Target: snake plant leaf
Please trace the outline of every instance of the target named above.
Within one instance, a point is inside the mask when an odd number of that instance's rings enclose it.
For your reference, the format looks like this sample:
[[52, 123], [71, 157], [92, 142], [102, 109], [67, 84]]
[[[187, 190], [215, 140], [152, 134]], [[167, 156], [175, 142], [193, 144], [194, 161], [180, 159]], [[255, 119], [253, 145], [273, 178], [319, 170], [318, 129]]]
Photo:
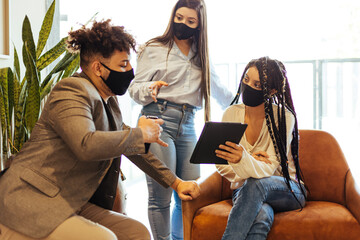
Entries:
[[100, 12], [97, 12], [83, 25], [86, 26], [90, 23], [94, 21], [96, 17], [99, 13]]
[[[7, 102], [5, 98], [4, 100], [4, 104], [6, 112], [6, 122], [7, 122], [6, 126], [7, 136], [8, 142], [12, 142], [12, 136], [11, 125], [12, 117], [14, 102], [14, 96], [13, 92], [14, 82], [14, 75], [11, 69], [12, 68], [8, 68], [7, 75], [7, 89], [5, 89], [4, 93], [5, 97], [7, 93]], [[4, 83], [4, 87], [6, 87], [6, 83]], [[6, 90], [6, 94], [5, 92]]]
[[65, 55], [57, 64], [45, 78], [42, 82], [41, 84], [41, 88], [39, 89], [43, 89], [45, 87], [52, 77], [52, 75], [59, 72], [64, 70], [73, 60], [75, 57], [76, 59], [76, 55], [70, 54], [72, 53], [67, 52]]
[[55, 9], [55, 0], [54, 0], [51, 5], [47, 11], [42, 24], [41, 31], [40, 29], [38, 40], [36, 52], [36, 60], [38, 59], [42, 52], [45, 46], [51, 31], [52, 26], [53, 22], [54, 15]]
[[59, 65], [59, 67], [58, 67], [56, 72], [62, 71], [66, 69], [74, 60], [77, 56], [77, 54], [66, 53], [69, 54], [70, 54], [70, 59], [69, 57], [66, 61], [65, 60], [63, 64]]
[[25, 66], [25, 74], [24, 78], [22, 82], [22, 86], [23, 85], [27, 82], [31, 81], [32, 75], [32, 65], [31, 67], [32, 60], [30, 59], [34, 59], [30, 56], [32, 55], [27, 53], [29, 52], [28, 42], [24, 42], [22, 50], [23, 62]]
[[[5, 105], [4, 101], [7, 101], [7, 82], [8, 74], [7, 76], [8, 70], [8, 68], [1, 68], [0, 71], [0, 90], [1, 98], [0, 96], [1, 104], [0, 111], [2, 112], [0, 113], [1, 119], [1, 126], [6, 126], [6, 112]], [[6, 129], [2, 128], [2, 132], [3, 131]]]
[[20, 81], [21, 86], [20, 89], [23, 89], [23, 86], [26, 85], [26, 78], [25, 76], [21, 82]]
[[59, 74], [55, 76], [49, 81], [48, 81], [47, 85], [42, 89], [40, 91], [40, 98], [42, 101], [44, 97], [49, 94], [53, 86], [54, 82], [57, 77], [58, 79], [60, 74]]
[[24, 114], [25, 105], [25, 95], [27, 84], [25, 80], [24, 82], [26, 83], [22, 85], [22, 89], [19, 81], [15, 81], [14, 88], [15, 101], [16, 101], [14, 108], [14, 145], [13, 152], [11, 153], [15, 153], [17, 152], [21, 149], [22, 145], [25, 140], [25, 129], [24, 131], [25, 125], [24, 119], [25, 113]]
[[66, 36], [65, 38], [61, 39], [61, 41], [56, 45], [48, 51], [41, 56], [36, 63], [38, 70], [39, 72], [50, 64], [55, 60], [61, 56], [65, 51], [66, 50], [66, 46], [65, 42], [67, 38]]
[[[6, 118], [5, 108], [4, 105], [4, 101], [3, 97], [0, 97], [0, 110], [1, 124], [2, 126], [6, 126], [5, 120]], [[1, 130], [2, 138], [3, 142], [2, 143], [3, 150], [2, 148], [3, 153], [6, 153], [7, 151], [7, 143], [6, 128], [2, 128]], [[2, 94], [2, 88], [0, 91], [0, 94]]]
[[20, 64], [18, 55], [15, 45], [14, 47], [14, 67], [15, 73], [13, 74], [17, 75], [17, 79], [20, 79], [21, 78], [20, 73]]
[[31, 80], [28, 79], [31, 79], [32, 75], [31, 70], [31, 65], [29, 56], [27, 52], [27, 43], [26, 41], [23, 45], [22, 52], [23, 60], [25, 67], [25, 74], [24, 78], [21, 83], [21, 89], [23, 89], [23, 86], [28, 84], [26, 83]]
[[[14, 97], [12, 93], [13, 89], [13, 73], [11, 69], [12, 68], [3, 68], [1, 72], [0, 82], [1, 86], [2, 96], [4, 102], [3, 103], [4, 110], [5, 114], [5, 119], [6, 123], [9, 123], [11, 118], [10, 108], [12, 108], [13, 104], [13, 97]], [[10, 128], [7, 128], [8, 132], [10, 132]], [[4, 125], [2, 126], [7, 126], [8, 124]]]
[[30, 52], [26, 46], [25, 47], [28, 59], [30, 60], [28, 64], [30, 68], [31, 69], [27, 69], [26, 73], [27, 82], [28, 82], [26, 102], [25, 109], [25, 118], [26, 128], [29, 134], [31, 132], [37, 121], [39, 116], [40, 108], [40, 100], [39, 81], [38, 74], [35, 61], [32, 57]]
[[[12, 118], [14, 103], [14, 79], [15, 75], [14, 75], [12, 70], [10, 69], [12, 68], [8, 68], [8, 114], [8, 122], [10, 122]], [[9, 136], [10, 137], [11, 137], [10, 133]], [[10, 127], [9, 130], [10, 132]]]
[[[0, 69], [0, 95], [1, 93], [0, 102], [0, 110], [1, 126], [8, 126], [7, 125], [7, 118], [8, 112], [7, 99], [8, 95], [7, 90], [8, 72], [8, 68], [4, 68]], [[7, 135], [7, 129], [6, 127], [2, 127], [1, 131], [2, 133], [3, 145], [2, 143], [3, 149], [3, 153], [7, 153], [7, 138], [6, 133]]]
[[14, 75], [13, 85], [13, 89], [14, 105], [14, 110], [17, 105], [18, 105], [19, 101], [20, 93], [20, 82], [16, 75]]
[[28, 87], [27, 87], [28, 85], [28, 81], [27, 83], [26, 79], [22, 81], [19, 88], [19, 95], [18, 100], [19, 104], [24, 104], [26, 101], [27, 91]]
[[66, 78], [71, 76], [79, 69], [80, 59], [80, 55], [78, 54], [74, 60], [68, 65], [64, 71], [63, 76], [62, 74], [62, 78]]
[[[80, 55], [78, 54], [73, 56], [69, 59], [67, 61], [64, 65], [68, 65], [67, 66], [62, 72], [59, 71], [60, 74], [59, 74], [51, 79], [44, 87], [40, 89], [40, 98], [41, 100], [51, 91], [53, 84], [59, 81], [60, 79], [68, 77], [74, 74], [79, 68], [80, 59]], [[66, 63], [73, 59], [69, 64]]]
[[9, 68], [8, 68], [4, 68], [0, 69], [0, 82], [1, 92], [1, 96], [4, 102], [4, 114], [6, 115], [5, 122], [8, 115], [8, 87], [9, 69], [12, 70]]
[[[13, 132], [13, 139], [11, 143], [11, 153], [13, 153], [13, 154], [18, 152], [18, 149], [16, 145], [16, 139], [20, 137], [18, 137], [20, 131], [16, 129], [17, 123], [19, 121], [18, 117], [17, 117], [19, 109], [18, 103], [19, 104], [20, 85], [19, 79], [17, 77], [15, 73], [14, 75], [13, 87], [14, 105], [13, 109], [14, 113], [14, 123], [10, 125], [11, 129], [11, 132]], [[22, 119], [20, 120], [21, 122], [22, 120]], [[19, 126], [21, 125], [19, 124], [18, 124]]]
[[[27, 16], [26, 15], [23, 22], [22, 31], [22, 35], [23, 43], [27, 45], [28, 50], [30, 54], [33, 59], [36, 59], [36, 56], [35, 45], [31, 28], [30, 22]], [[23, 58], [25, 55], [23, 50], [23, 52]], [[23, 63], [26, 65], [25, 62]], [[25, 61], [25, 59], [23, 60]]]

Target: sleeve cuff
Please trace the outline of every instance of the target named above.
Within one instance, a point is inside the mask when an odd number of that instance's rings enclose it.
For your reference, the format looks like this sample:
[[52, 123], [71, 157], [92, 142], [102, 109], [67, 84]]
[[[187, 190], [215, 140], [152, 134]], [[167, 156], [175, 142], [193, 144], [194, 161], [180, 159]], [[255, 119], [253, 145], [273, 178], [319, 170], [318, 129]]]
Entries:
[[142, 133], [140, 128], [131, 128], [132, 134], [132, 143], [127, 147], [125, 152], [122, 154], [126, 155], [131, 156], [129, 155], [144, 154], [146, 151], [146, 146], [143, 140], [143, 138]]

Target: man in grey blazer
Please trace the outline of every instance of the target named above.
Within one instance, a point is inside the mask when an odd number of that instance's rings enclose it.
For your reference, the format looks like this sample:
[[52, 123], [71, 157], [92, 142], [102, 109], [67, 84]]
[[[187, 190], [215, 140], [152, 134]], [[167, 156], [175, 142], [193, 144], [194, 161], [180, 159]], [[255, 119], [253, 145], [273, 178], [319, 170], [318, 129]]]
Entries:
[[59, 82], [50, 94], [39, 119], [30, 137], [7, 170], [0, 178], [0, 240], [29, 239], [106, 239], [151, 239], [148, 230], [140, 223], [126, 216], [111, 211], [118, 181], [120, 162], [120, 156], [125, 155], [144, 172], [166, 187], [172, 187], [183, 200], [191, 200], [199, 195], [198, 185], [191, 181], [183, 181], [175, 176], [163, 163], [147, 150], [150, 143], [167, 146], [160, 138], [163, 120], [141, 117], [136, 128], [130, 128], [123, 123], [121, 113], [115, 95], [121, 95], [125, 93], [133, 77], [133, 71], [129, 59], [130, 49], [135, 49], [135, 42], [132, 36], [124, 31], [123, 27], [114, 26], [108, 21], [94, 22], [92, 29], [84, 28], [69, 33], [69, 49], [80, 50], [82, 72]]

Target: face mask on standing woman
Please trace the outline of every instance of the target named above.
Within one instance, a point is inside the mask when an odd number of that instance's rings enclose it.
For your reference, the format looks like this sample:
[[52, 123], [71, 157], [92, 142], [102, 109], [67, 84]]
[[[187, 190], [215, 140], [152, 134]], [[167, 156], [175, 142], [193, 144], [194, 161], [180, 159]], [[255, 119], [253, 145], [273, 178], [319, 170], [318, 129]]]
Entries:
[[198, 29], [196, 28], [192, 28], [183, 23], [178, 23], [174, 22], [174, 27], [175, 35], [179, 40], [183, 40], [188, 39], [193, 36]]

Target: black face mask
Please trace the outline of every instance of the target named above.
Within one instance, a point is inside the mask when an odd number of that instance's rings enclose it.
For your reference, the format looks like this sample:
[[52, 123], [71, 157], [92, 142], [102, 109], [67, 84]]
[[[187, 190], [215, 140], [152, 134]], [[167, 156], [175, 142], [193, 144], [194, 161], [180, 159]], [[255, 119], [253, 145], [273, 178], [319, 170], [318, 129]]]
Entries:
[[258, 106], [264, 102], [264, 98], [262, 90], [257, 90], [247, 85], [248, 84], [241, 83], [241, 91], [243, 103], [247, 106], [254, 107]]
[[100, 76], [101, 78], [104, 82], [114, 94], [119, 95], [124, 95], [134, 77], [134, 73], [132, 69], [126, 72], [121, 72], [113, 70], [108, 67], [102, 63], [101, 63], [104, 67], [110, 71], [110, 73], [107, 79], [106, 80], [102, 77]]
[[180, 40], [188, 39], [194, 35], [197, 30], [197, 28], [192, 28], [183, 23], [178, 23], [174, 22], [174, 28], [175, 36]]

